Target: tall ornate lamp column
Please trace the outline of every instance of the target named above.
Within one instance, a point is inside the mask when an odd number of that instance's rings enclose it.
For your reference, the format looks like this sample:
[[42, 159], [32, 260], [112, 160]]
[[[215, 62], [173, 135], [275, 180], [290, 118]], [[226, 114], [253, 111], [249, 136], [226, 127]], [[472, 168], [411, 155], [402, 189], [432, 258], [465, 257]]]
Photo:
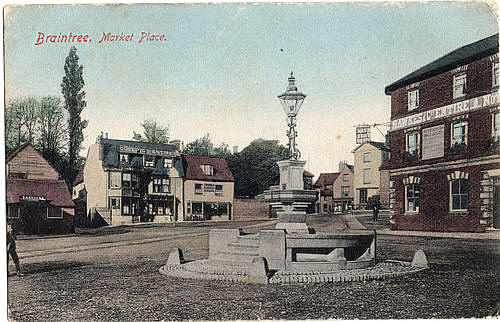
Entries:
[[278, 163], [280, 174], [280, 191], [272, 191], [271, 200], [271, 205], [277, 212], [277, 223], [276, 228], [280, 229], [284, 229], [289, 233], [307, 233], [308, 229], [306, 223], [306, 210], [310, 204], [316, 197], [316, 192], [313, 190], [304, 190], [303, 179], [304, 166], [306, 162], [300, 160], [300, 152], [297, 147], [295, 140], [297, 136], [296, 125], [296, 118], [306, 96], [297, 90], [295, 83], [295, 78], [292, 73], [288, 79], [289, 83], [284, 93], [278, 96], [279, 99], [287, 116], [288, 129], [287, 133], [288, 139], [289, 159], [280, 161]]

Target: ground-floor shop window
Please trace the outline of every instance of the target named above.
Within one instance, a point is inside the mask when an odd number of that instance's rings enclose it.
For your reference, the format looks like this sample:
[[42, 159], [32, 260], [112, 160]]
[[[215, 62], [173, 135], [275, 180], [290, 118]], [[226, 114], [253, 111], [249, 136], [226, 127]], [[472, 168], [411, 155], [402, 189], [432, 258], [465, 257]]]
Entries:
[[19, 218], [19, 206], [17, 205], [9, 205], [8, 208], [8, 212], [7, 214], [8, 218]]
[[451, 187], [450, 192], [451, 206], [451, 210], [455, 211], [458, 210], [467, 210], [468, 206], [468, 184], [467, 179], [455, 179], [450, 181], [450, 185]]
[[115, 209], [120, 209], [120, 198], [110, 197], [109, 202], [110, 208]]
[[359, 202], [362, 204], [366, 204], [367, 202], [367, 189], [360, 189], [359, 192]]
[[58, 219], [63, 218], [63, 213], [61, 208], [55, 207], [48, 207], [47, 210], [47, 218]]

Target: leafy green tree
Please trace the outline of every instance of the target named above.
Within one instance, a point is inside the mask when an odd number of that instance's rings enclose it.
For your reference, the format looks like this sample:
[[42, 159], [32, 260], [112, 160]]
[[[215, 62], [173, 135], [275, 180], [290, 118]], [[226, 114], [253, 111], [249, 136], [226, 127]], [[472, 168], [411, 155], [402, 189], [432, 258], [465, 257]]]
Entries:
[[138, 134], [140, 133], [133, 132], [133, 139], [137, 141], [144, 142], [159, 144], [165, 144], [169, 142], [168, 130], [168, 126], [162, 126], [158, 124], [156, 120], [149, 119], [151, 120], [145, 120], [141, 125], [144, 131], [144, 135]]
[[252, 142], [240, 152], [226, 159], [235, 179], [235, 195], [253, 198], [257, 195], [273, 185], [279, 184], [279, 169], [276, 162], [288, 158], [288, 149], [279, 144], [277, 140], [269, 140], [257, 139]]
[[184, 154], [194, 155], [198, 156], [215, 157], [224, 157], [229, 153], [228, 149], [220, 148], [215, 148], [209, 137], [208, 132], [206, 135], [191, 142], [186, 145], [183, 151]]
[[72, 46], [66, 59], [64, 67], [65, 75], [62, 80], [61, 86], [64, 99], [64, 108], [69, 112], [68, 123], [68, 135], [69, 139], [68, 154], [68, 168], [65, 174], [67, 182], [73, 182], [80, 163], [79, 153], [82, 147], [82, 143], [84, 139], [83, 131], [88, 125], [87, 120], [81, 120], [81, 113], [86, 105], [84, 88], [85, 83], [83, 79], [83, 66], [79, 64], [79, 58], [76, 52], [76, 48]]

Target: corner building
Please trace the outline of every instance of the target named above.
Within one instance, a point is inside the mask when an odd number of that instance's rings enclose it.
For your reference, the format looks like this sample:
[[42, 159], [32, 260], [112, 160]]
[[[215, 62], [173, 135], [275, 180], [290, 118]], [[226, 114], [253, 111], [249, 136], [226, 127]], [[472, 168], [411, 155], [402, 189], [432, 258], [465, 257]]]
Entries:
[[381, 170], [390, 170], [390, 205], [393, 211], [391, 219], [391, 230], [449, 231], [483, 232], [487, 229], [500, 227], [499, 209], [500, 174], [499, 163], [500, 121], [498, 92], [499, 78], [498, 33], [453, 51], [389, 85], [385, 89], [385, 93], [391, 97], [390, 159], [381, 166]]

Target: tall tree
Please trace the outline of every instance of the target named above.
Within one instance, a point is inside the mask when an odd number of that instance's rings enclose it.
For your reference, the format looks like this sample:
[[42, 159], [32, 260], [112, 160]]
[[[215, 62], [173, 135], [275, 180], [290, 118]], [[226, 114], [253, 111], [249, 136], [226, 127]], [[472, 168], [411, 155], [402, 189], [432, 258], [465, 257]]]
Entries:
[[66, 59], [64, 67], [65, 75], [62, 80], [61, 87], [65, 102], [63, 107], [69, 112], [68, 125], [69, 142], [68, 153], [68, 159], [67, 180], [72, 182], [76, 174], [79, 164], [79, 153], [82, 147], [82, 143], [84, 139], [83, 131], [87, 126], [88, 122], [81, 119], [81, 113], [86, 105], [84, 88], [85, 83], [83, 79], [83, 66], [79, 64], [79, 58], [76, 52], [76, 48], [72, 46]]
[[68, 141], [67, 128], [65, 122], [65, 114], [61, 105], [61, 101], [58, 97], [48, 96], [41, 99], [37, 113], [38, 117], [38, 135], [39, 133], [38, 145], [40, 150], [61, 153], [67, 148], [67, 139]]
[[145, 121], [140, 125], [143, 127], [144, 135], [139, 134], [134, 131], [133, 134], [133, 139], [137, 141], [144, 142], [159, 144], [164, 144], [168, 143], [169, 139], [168, 132], [168, 126], [162, 126], [158, 124], [156, 120], [150, 119]]

